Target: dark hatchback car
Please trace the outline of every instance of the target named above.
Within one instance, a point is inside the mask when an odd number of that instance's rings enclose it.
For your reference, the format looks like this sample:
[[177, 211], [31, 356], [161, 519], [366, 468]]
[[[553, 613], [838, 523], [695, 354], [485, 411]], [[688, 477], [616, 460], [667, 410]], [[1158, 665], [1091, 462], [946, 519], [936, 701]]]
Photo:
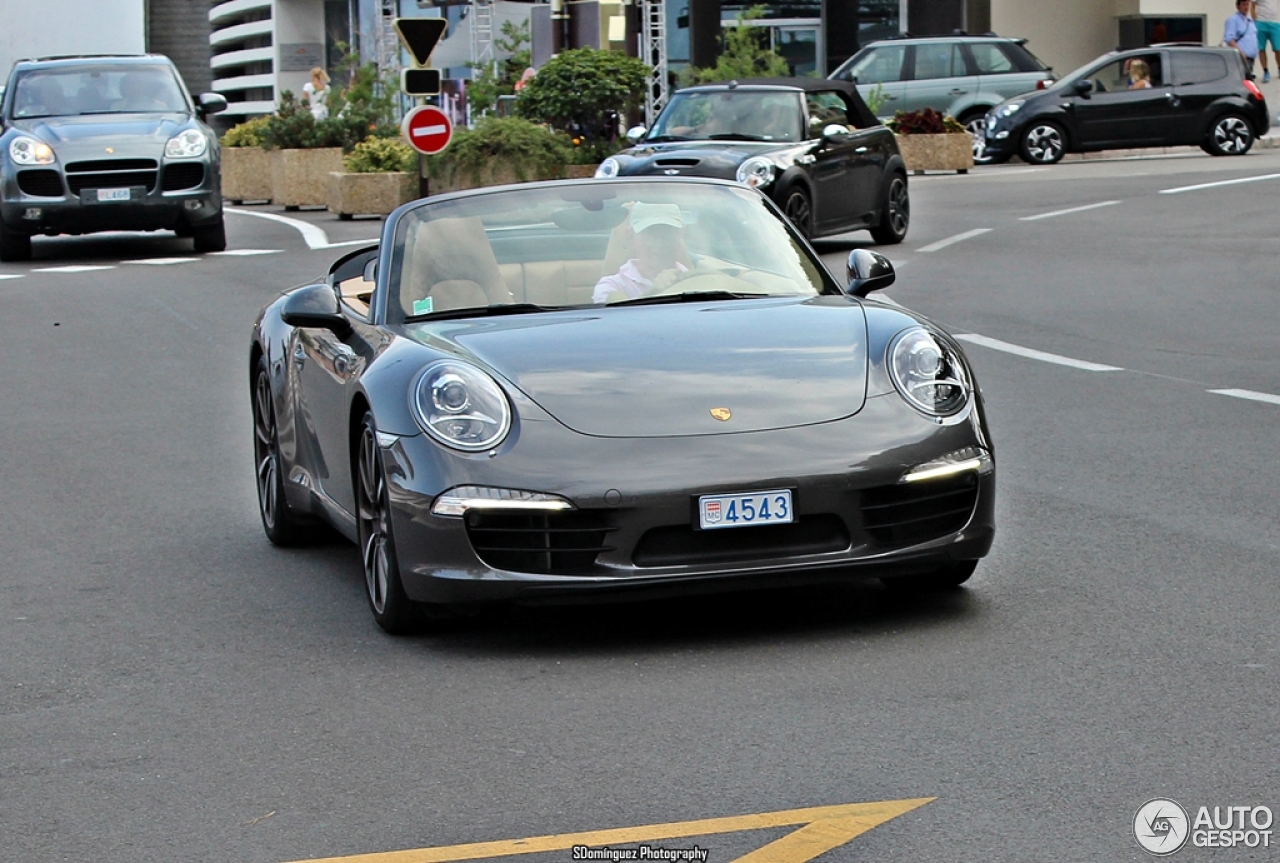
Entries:
[[156, 55], [69, 57], [19, 61], [14, 65], [4, 92], [0, 137], [0, 261], [28, 260], [33, 234], [80, 234], [114, 230], [170, 230], [193, 239], [196, 252], [221, 251], [226, 245], [220, 189], [219, 143], [204, 118], [226, 108], [225, 97], [209, 92], [193, 101], [170, 59]]
[[893, 135], [871, 113], [852, 84], [829, 79], [762, 79], [686, 88], [676, 92], [650, 129], [634, 128], [628, 136], [635, 146], [601, 162], [596, 178], [628, 177], [645, 175], [709, 177], [734, 180], [769, 195], [804, 236], [814, 237], [867, 228], [878, 244], [900, 243], [908, 232], [910, 211], [906, 169]]
[[1212, 155], [1240, 155], [1247, 152], [1255, 140], [1270, 128], [1270, 120], [1263, 93], [1248, 76], [1239, 54], [1234, 49], [1179, 45], [1160, 45], [1141, 49], [1111, 52], [1068, 75], [1045, 91], [1027, 93], [996, 106], [986, 117], [986, 154], [1000, 162], [1016, 154], [1032, 164], [1055, 164], [1067, 153], [1127, 147], [1198, 145]]

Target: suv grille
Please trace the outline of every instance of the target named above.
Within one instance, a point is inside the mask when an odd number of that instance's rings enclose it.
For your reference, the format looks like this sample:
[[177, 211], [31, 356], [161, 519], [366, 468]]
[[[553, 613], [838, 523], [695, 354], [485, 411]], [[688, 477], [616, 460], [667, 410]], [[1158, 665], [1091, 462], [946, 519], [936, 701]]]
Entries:
[[670, 526], [651, 529], [642, 536], [633, 555], [633, 563], [639, 567], [732, 563], [741, 561], [800, 556], [842, 551], [850, 547], [850, 535], [843, 520], [835, 514], [806, 515], [802, 520], [791, 524], [754, 526], [728, 529], [696, 530], [688, 526]]
[[197, 162], [189, 162], [166, 165], [163, 172], [162, 187], [164, 191], [175, 191], [199, 186], [204, 181], [204, 164]]
[[117, 159], [70, 163], [66, 168], [68, 186], [75, 195], [85, 189], [130, 187], [139, 186], [145, 187], [148, 192], [154, 190], [157, 178], [157, 164], [154, 160], [142, 159]]
[[60, 197], [64, 195], [63, 185], [59, 173], [55, 170], [47, 169], [19, 170], [17, 179], [20, 190], [26, 195], [49, 197]]
[[473, 511], [467, 514], [465, 523], [468, 537], [477, 556], [486, 564], [496, 569], [537, 574], [580, 574], [591, 570], [598, 554], [614, 549], [604, 544], [607, 534], [613, 530], [595, 513], [580, 511], [550, 512], [515, 512]]
[[969, 520], [977, 503], [978, 479], [976, 473], [967, 473], [952, 478], [897, 485], [868, 490], [862, 494], [861, 508], [864, 526], [876, 545], [883, 548], [900, 547], [930, 541], [961, 529]]

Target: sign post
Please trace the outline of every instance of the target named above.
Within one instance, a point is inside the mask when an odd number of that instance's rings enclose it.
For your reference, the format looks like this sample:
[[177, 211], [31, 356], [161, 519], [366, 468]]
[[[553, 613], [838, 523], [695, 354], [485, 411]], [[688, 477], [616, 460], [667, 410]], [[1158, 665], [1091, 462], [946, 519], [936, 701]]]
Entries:
[[409, 144], [419, 152], [419, 196], [429, 196], [429, 177], [426, 156], [440, 152], [447, 147], [452, 135], [452, 124], [446, 114], [437, 108], [425, 104], [425, 98], [440, 94], [440, 70], [429, 67], [430, 55], [447, 30], [447, 21], [442, 18], [395, 18], [394, 27], [401, 42], [413, 58], [414, 68], [401, 70], [401, 91], [419, 100], [419, 105], [406, 114], [402, 122], [402, 131]]

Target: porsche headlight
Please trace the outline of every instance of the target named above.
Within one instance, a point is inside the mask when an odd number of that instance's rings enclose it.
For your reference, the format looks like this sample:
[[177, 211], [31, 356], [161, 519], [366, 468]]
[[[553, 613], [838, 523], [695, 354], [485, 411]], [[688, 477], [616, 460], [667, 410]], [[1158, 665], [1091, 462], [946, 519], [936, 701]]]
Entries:
[[193, 158], [201, 156], [205, 153], [208, 147], [208, 141], [206, 137], [201, 131], [194, 129], [188, 129], [171, 138], [165, 145], [165, 157], [170, 158]]
[[618, 176], [621, 167], [619, 162], [614, 158], [610, 157], [603, 160], [597, 168], [594, 177], [597, 178], [613, 178]]
[[416, 419], [424, 430], [443, 445], [467, 452], [483, 451], [497, 445], [505, 438], [511, 428], [512, 412], [506, 396], [493, 378], [472, 365], [446, 360], [432, 364], [419, 376], [412, 393], [411, 402]]
[[914, 407], [931, 416], [946, 416], [956, 413], [967, 404], [971, 388], [968, 372], [958, 352], [923, 327], [913, 327], [898, 334], [889, 346], [889, 370], [894, 384], [905, 399]]
[[771, 160], [765, 157], [756, 156], [745, 160], [738, 168], [736, 174], [736, 181], [751, 188], [758, 189], [767, 186], [774, 180], [775, 172], [775, 166]]
[[9, 154], [14, 163], [20, 165], [46, 165], [55, 163], [55, 156], [53, 150], [48, 144], [30, 137], [17, 137], [9, 144]]

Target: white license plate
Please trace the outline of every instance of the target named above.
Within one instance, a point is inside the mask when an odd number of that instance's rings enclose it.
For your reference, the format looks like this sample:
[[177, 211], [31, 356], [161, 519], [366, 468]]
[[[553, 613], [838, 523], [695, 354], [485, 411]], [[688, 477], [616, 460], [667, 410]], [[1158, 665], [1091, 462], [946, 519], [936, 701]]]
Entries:
[[701, 496], [698, 500], [699, 526], [703, 529], [727, 528], [766, 524], [781, 524], [794, 522], [791, 490], [774, 490], [763, 492], [740, 494]]
[[111, 189], [97, 189], [97, 201], [125, 201], [130, 200], [130, 188], [113, 188]]

